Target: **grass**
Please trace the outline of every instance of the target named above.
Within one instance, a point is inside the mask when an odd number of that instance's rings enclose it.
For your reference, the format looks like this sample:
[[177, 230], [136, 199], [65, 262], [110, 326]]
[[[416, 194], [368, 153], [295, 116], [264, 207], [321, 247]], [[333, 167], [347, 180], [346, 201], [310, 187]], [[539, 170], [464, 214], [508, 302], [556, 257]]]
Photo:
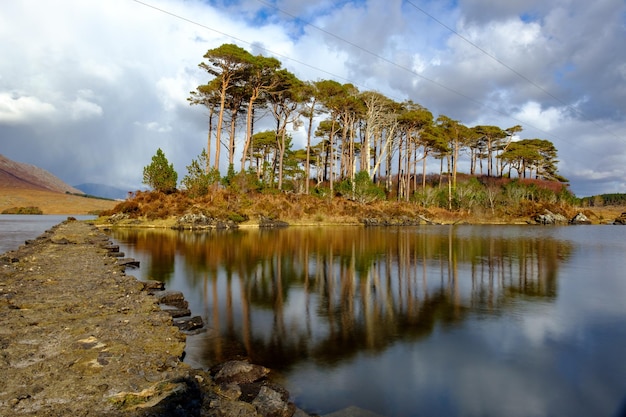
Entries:
[[139, 225], [155, 227], [167, 227], [173, 225], [177, 218], [187, 213], [201, 214], [220, 221], [233, 221], [244, 227], [258, 225], [261, 218], [284, 221], [292, 225], [312, 225], [361, 224], [364, 219], [427, 219], [436, 223], [449, 224], [467, 223], [476, 224], [507, 224], [532, 223], [532, 218], [546, 210], [564, 215], [568, 219], [582, 211], [594, 224], [610, 223], [626, 210], [624, 207], [603, 207], [581, 208], [562, 203], [524, 200], [516, 204], [506, 204], [493, 211], [484, 207], [476, 206], [470, 210], [465, 209], [451, 210], [434, 206], [425, 208], [417, 204], [382, 200], [365, 204], [339, 197], [334, 198], [288, 193], [239, 193], [226, 189], [220, 189], [198, 198], [190, 198], [185, 192], [165, 193], [138, 191], [129, 199], [119, 203], [111, 209], [102, 213], [103, 217], [123, 212], [128, 219], [116, 224], [121, 225]]
[[57, 192], [15, 188], [0, 187], [0, 212], [9, 209], [17, 207], [37, 207], [45, 214], [77, 215], [96, 214], [114, 207], [119, 202], [108, 200], [98, 199], [75, 195]]

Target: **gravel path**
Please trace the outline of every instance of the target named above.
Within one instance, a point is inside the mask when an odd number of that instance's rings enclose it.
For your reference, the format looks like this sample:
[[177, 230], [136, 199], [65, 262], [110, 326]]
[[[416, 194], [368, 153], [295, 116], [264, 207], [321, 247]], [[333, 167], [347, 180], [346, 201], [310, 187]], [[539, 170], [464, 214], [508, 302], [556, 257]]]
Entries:
[[134, 277], [125, 275], [124, 270], [105, 247], [110, 243], [105, 235], [89, 224], [69, 219], [17, 250], [0, 255], [0, 416], [108, 416], [145, 414], [145, 408], [172, 394], [186, 389], [185, 379], [189, 379], [191, 370], [179, 360], [184, 350], [184, 335], [172, 325], [170, 316], [160, 310], [153, 297], [142, 291], [143, 287]]

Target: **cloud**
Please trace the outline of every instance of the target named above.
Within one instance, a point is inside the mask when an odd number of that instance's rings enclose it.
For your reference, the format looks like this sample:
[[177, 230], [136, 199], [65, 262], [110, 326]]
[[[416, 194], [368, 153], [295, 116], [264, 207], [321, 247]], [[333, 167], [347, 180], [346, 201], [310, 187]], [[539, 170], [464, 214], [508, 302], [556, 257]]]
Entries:
[[39, 119], [49, 119], [56, 112], [54, 105], [42, 101], [36, 97], [25, 96], [18, 93], [0, 92], [0, 123], [10, 125], [27, 123]]
[[525, 103], [519, 111], [513, 114], [514, 117], [520, 120], [524, 120], [528, 124], [545, 131], [551, 130], [565, 119], [561, 110], [553, 107], [542, 109], [540, 104], [536, 102], [531, 101]]
[[151, 121], [153, 122], [147, 122], [143, 123], [139, 122], [135, 122], [135, 125], [142, 127], [148, 131], [150, 131], [160, 133], [166, 133], [172, 131], [172, 127], [168, 125], [163, 125], [155, 121]]
[[[623, 18], [626, 8], [621, 0], [590, 2], [579, 0], [493, 2], [485, 0], [422, 3], [393, 0], [305, 1], [281, 0], [209, 1], [151, 0], [144, 3], [124, 0], [90, 3], [77, 0], [61, 0], [45, 3], [28, 0], [4, 4], [0, 24], [0, 44], [5, 55], [0, 63], [0, 152], [11, 158], [44, 167], [71, 184], [104, 179], [110, 185], [140, 186], [142, 168], [160, 146], [181, 173], [205, 145], [207, 126], [205, 110], [187, 103], [188, 92], [210, 79], [198, 66], [205, 52], [224, 43], [236, 43], [256, 54], [276, 56], [285, 67], [304, 80], [332, 79], [357, 85], [362, 90], [377, 90], [399, 101], [410, 99], [427, 107], [436, 115], [445, 114], [468, 125], [493, 124], [505, 127], [522, 124], [522, 138], [540, 137], [553, 141], [559, 151], [562, 173], [572, 180], [572, 189], [608, 193], [624, 187], [618, 176], [624, 172], [626, 133], [622, 127], [626, 114], [626, 49], [622, 47], [626, 26]], [[40, 151], [43, 145], [72, 150], [54, 156]], [[108, 163], [93, 162], [92, 154]]]
[[94, 117], [98, 117], [103, 114], [103, 110], [101, 106], [90, 100], [93, 95], [90, 90], [80, 90], [76, 99], [69, 104], [69, 112], [71, 119], [75, 121], [87, 119]]

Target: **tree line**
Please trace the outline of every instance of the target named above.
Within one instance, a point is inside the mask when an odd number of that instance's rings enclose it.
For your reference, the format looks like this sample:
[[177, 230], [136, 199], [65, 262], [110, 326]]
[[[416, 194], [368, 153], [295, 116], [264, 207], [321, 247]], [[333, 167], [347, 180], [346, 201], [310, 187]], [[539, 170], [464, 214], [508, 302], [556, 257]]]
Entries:
[[[311, 193], [310, 186], [323, 187], [333, 194], [339, 183], [346, 182], [355, 188], [357, 182], [368, 179], [389, 194], [395, 192], [398, 199], [408, 201], [415, 192], [426, 187], [427, 163], [439, 162], [439, 183], [445, 183], [452, 192], [456, 187], [459, 162], [464, 161], [471, 175], [545, 179], [566, 182], [557, 172], [557, 150], [549, 140], [535, 138], [513, 141], [522, 130], [520, 125], [504, 128], [490, 125], [468, 126], [445, 115], [434, 116], [427, 108], [410, 100], [398, 102], [376, 91], [361, 91], [352, 84], [342, 84], [333, 80], [303, 81], [284, 68], [278, 59], [252, 54], [235, 44], [224, 44], [208, 51], [199, 65], [209, 76], [208, 82], [190, 93], [189, 104], [205, 106], [208, 111], [208, 130], [206, 147], [188, 168], [189, 174], [182, 182], [187, 188], [197, 186], [198, 180], [202, 183], [216, 183], [221, 177], [219, 169], [223, 150], [228, 160], [227, 180], [236, 174], [234, 163], [238, 162], [240, 173], [254, 177], [266, 188]], [[302, 128], [307, 132], [305, 149], [294, 149], [291, 132]], [[269, 115], [273, 118], [275, 129], [255, 132], [255, 122]], [[242, 159], [234, 161], [239, 151]]]

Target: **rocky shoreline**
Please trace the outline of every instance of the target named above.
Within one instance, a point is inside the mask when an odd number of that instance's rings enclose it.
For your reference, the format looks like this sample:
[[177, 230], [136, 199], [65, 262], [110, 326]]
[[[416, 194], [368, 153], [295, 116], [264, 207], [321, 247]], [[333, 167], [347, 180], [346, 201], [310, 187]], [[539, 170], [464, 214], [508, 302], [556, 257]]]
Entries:
[[93, 225], [69, 219], [15, 250], [0, 255], [0, 415], [25, 416], [252, 416], [275, 417], [307, 416], [290, 402], [288, 392], [268, 379], [269, 369], [242, 361], [227, 362], [208, 370], [194, 369], [181, 361], [185, 347], [185, 330], [190, 321], [198, 325], [197, 318], [179, 319], [159, 306], [168, 297], [181, 298], [166, 291], [157, 283], [143, 283], [124, 272], [137, 261], [124, 258], [106, 236]]

